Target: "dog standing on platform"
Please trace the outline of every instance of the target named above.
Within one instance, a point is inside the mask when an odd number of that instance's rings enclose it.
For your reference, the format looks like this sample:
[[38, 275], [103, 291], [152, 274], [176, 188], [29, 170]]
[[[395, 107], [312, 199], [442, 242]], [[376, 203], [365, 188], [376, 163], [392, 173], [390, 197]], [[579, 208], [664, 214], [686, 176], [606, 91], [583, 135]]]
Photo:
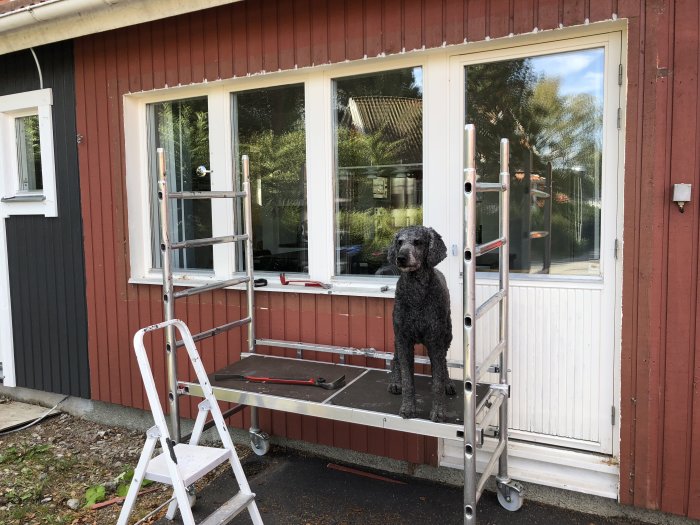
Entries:
[[416, 414], [414, 375], [414, 344], [424, 344], [428, 351], [432, 369], [432, 389], [433, 401], [430, 419], [434, 421], [444, 421], [446, 395], [455, 395], [455, 388], [448, 375], [446, 357], [452, 338], [449, 293], [444, 275], [434, 267], [446, 257], [446, 247], [440, 235], [432, 227], [414, 226], [401, 229], [396, 234], [388, 252], [388, 260], [400, 269], [400, 275], [396, 288], [393, 315], [393, 325], [395, 336], [395, 353], [391, 364], [388, 391], [393, 394], [402, 394], [400, 414], [403, 418], [413, 418]]

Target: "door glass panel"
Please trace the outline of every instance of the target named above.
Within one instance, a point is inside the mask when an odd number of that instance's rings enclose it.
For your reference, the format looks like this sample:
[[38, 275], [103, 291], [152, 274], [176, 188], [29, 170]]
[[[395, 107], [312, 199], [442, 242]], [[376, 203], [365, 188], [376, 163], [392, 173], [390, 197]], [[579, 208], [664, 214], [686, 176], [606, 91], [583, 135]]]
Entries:
[[[150, 177], [153, 197], [157, 194], [156, 148], [163, 147], [170, 191], [211, 191], [209, 152], [208, 106], [206, 97], [156, 103], [148, 105]], [[212, 213], [210, 200], [200, 199], [191, 200], [173, 199], [169, 204], [171, 242], [212, 237]], [[180, 270], [213, 270], [213, 250], [211, 246], [173, 251], [173, 268]], [[157, 199], [153, 198], [151, 204], [151, 220], [153, 268], [161, 268], [159, 205]], [[204, 166], [205, 170], [198, 171], [198, 166]]]
[[305, 105], [303, 84], [239, 92], [234, 97], [235, 118], [238, 158], [243, 154], [249, 155], [252, 192], [252, 219], [254, 246], [254, 271], [264, 271], [308, 273], [308, 232], [306, 209], [306, 172]]
[[[510, 268], [513, 272], [560, 275], [600, 275], [601, 173], [602, 157], [604, 69], [604, 48], [597, 48], [528, 58], [465, 66], [465, 92], [466, 122], [476, 124], [477, 174], [480, 181], [497, 182], [499, 170], [499, 142], [502, 137], [510, 139], [511, 196], [510, 201]], [[485, 242], [498, 237], [498, 195], [494, 193], [479, 194], [477, 242]], [[479, 271], [494, 271], [498, 269], [498, 251], [477, 258]]]
[[422, 68], [416, 67], [339, 79], [335, 83], [336, 199], [336, 274], [389, 275], [399, 272], [387, 263], [387, 249], [395, 232], [402, 227], [422, 224], [423, 143], [422, 124]]

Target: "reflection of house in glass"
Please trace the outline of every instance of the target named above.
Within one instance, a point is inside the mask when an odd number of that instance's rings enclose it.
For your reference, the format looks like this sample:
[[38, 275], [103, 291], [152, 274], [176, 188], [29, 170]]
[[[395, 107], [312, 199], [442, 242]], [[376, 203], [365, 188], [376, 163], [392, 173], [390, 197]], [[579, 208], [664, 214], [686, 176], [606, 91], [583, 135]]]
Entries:
[[[343, 273], [364, 274], [384, 273], [391, 270], [386, 268], [386, 250], [395, 231], [402, 227], [422, 223], [422, 100], [418, 98], [383, 96], [350, 97], [339, 121], [339, 128], [347, 130], [347, 140], [360, 150], [357, 165], [339, 166], [337, 176], [338, 186], [337, 215], [338, 237], [338, 272]], [[345, 138], [341, 134], [339, 142]]]

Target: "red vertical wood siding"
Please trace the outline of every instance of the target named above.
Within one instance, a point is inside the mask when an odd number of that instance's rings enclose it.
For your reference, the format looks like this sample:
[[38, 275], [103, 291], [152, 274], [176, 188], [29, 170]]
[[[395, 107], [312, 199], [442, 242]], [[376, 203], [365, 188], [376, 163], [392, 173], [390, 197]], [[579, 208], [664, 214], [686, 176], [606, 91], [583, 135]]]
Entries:
[[[700, 217], [698, 213], [700, 117], [698, 73], [700, 16], [697, 0], [381, 0], [366, 2], [319, 0], [249, 0], [195, 14], [81, 38], [75, 45], [78, 131], [85, 137], [79, 147], [84, 224], [92, 395], [96, 399], [142, 408], [145, 402], [129, 341], [136, 328], [162, 319], [160, 292], [157, 286], [129, 285], [122, 95], [128, 92], [343, 61], [516, 34], [619, 18], [628, 20], [626, 131], [624, 189], [624, 249], [621, 405], [621, 502], [700, 518], [700, 383], [698, 287]], [[257, 331], [262, 336], [392, 349], [391, 300], [338, 297], [257, 292]], [[436, 463], [436, 439], [297, 416], [260, 411], [262, 427], [276, 434], [419, 463]], [[189, 299], [177, 308], [195, 330], [243, 315], [245, 306], [238, 292], [218, 292]], [[231, 333], [206, 343], [203, 353], [209, 367], [238, 359], [246, 341], [243, 333]], [[681, 215], [669, 199], [673, 182], [691, 182], [695, 187], [694, 200]], [[158, 387], [165, 384], [165, 364], [161, 351], [151, 353]], [[238, 426], [250, 423], [247, 413], [234, 419]]]

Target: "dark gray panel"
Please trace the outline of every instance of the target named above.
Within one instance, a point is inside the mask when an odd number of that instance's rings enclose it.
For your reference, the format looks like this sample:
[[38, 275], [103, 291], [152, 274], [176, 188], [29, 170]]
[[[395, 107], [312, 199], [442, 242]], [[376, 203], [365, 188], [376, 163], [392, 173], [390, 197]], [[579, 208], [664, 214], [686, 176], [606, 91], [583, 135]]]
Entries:
[[[58, 217], [14, 216], [6, 220], [16, 372], [18, 386], [84, 397], [90, 396], [87, 338], [87, 325], [84, 265], [76, 135], [73, 47], [70, 41], [35, 48], [41, 68], [44, 88], [53, 88], [53, 102], [54, 149], [58, 205]], [[39, 76], [31, 51], [27, 50], [0, 57], [0, 95], [40, 89]]]

